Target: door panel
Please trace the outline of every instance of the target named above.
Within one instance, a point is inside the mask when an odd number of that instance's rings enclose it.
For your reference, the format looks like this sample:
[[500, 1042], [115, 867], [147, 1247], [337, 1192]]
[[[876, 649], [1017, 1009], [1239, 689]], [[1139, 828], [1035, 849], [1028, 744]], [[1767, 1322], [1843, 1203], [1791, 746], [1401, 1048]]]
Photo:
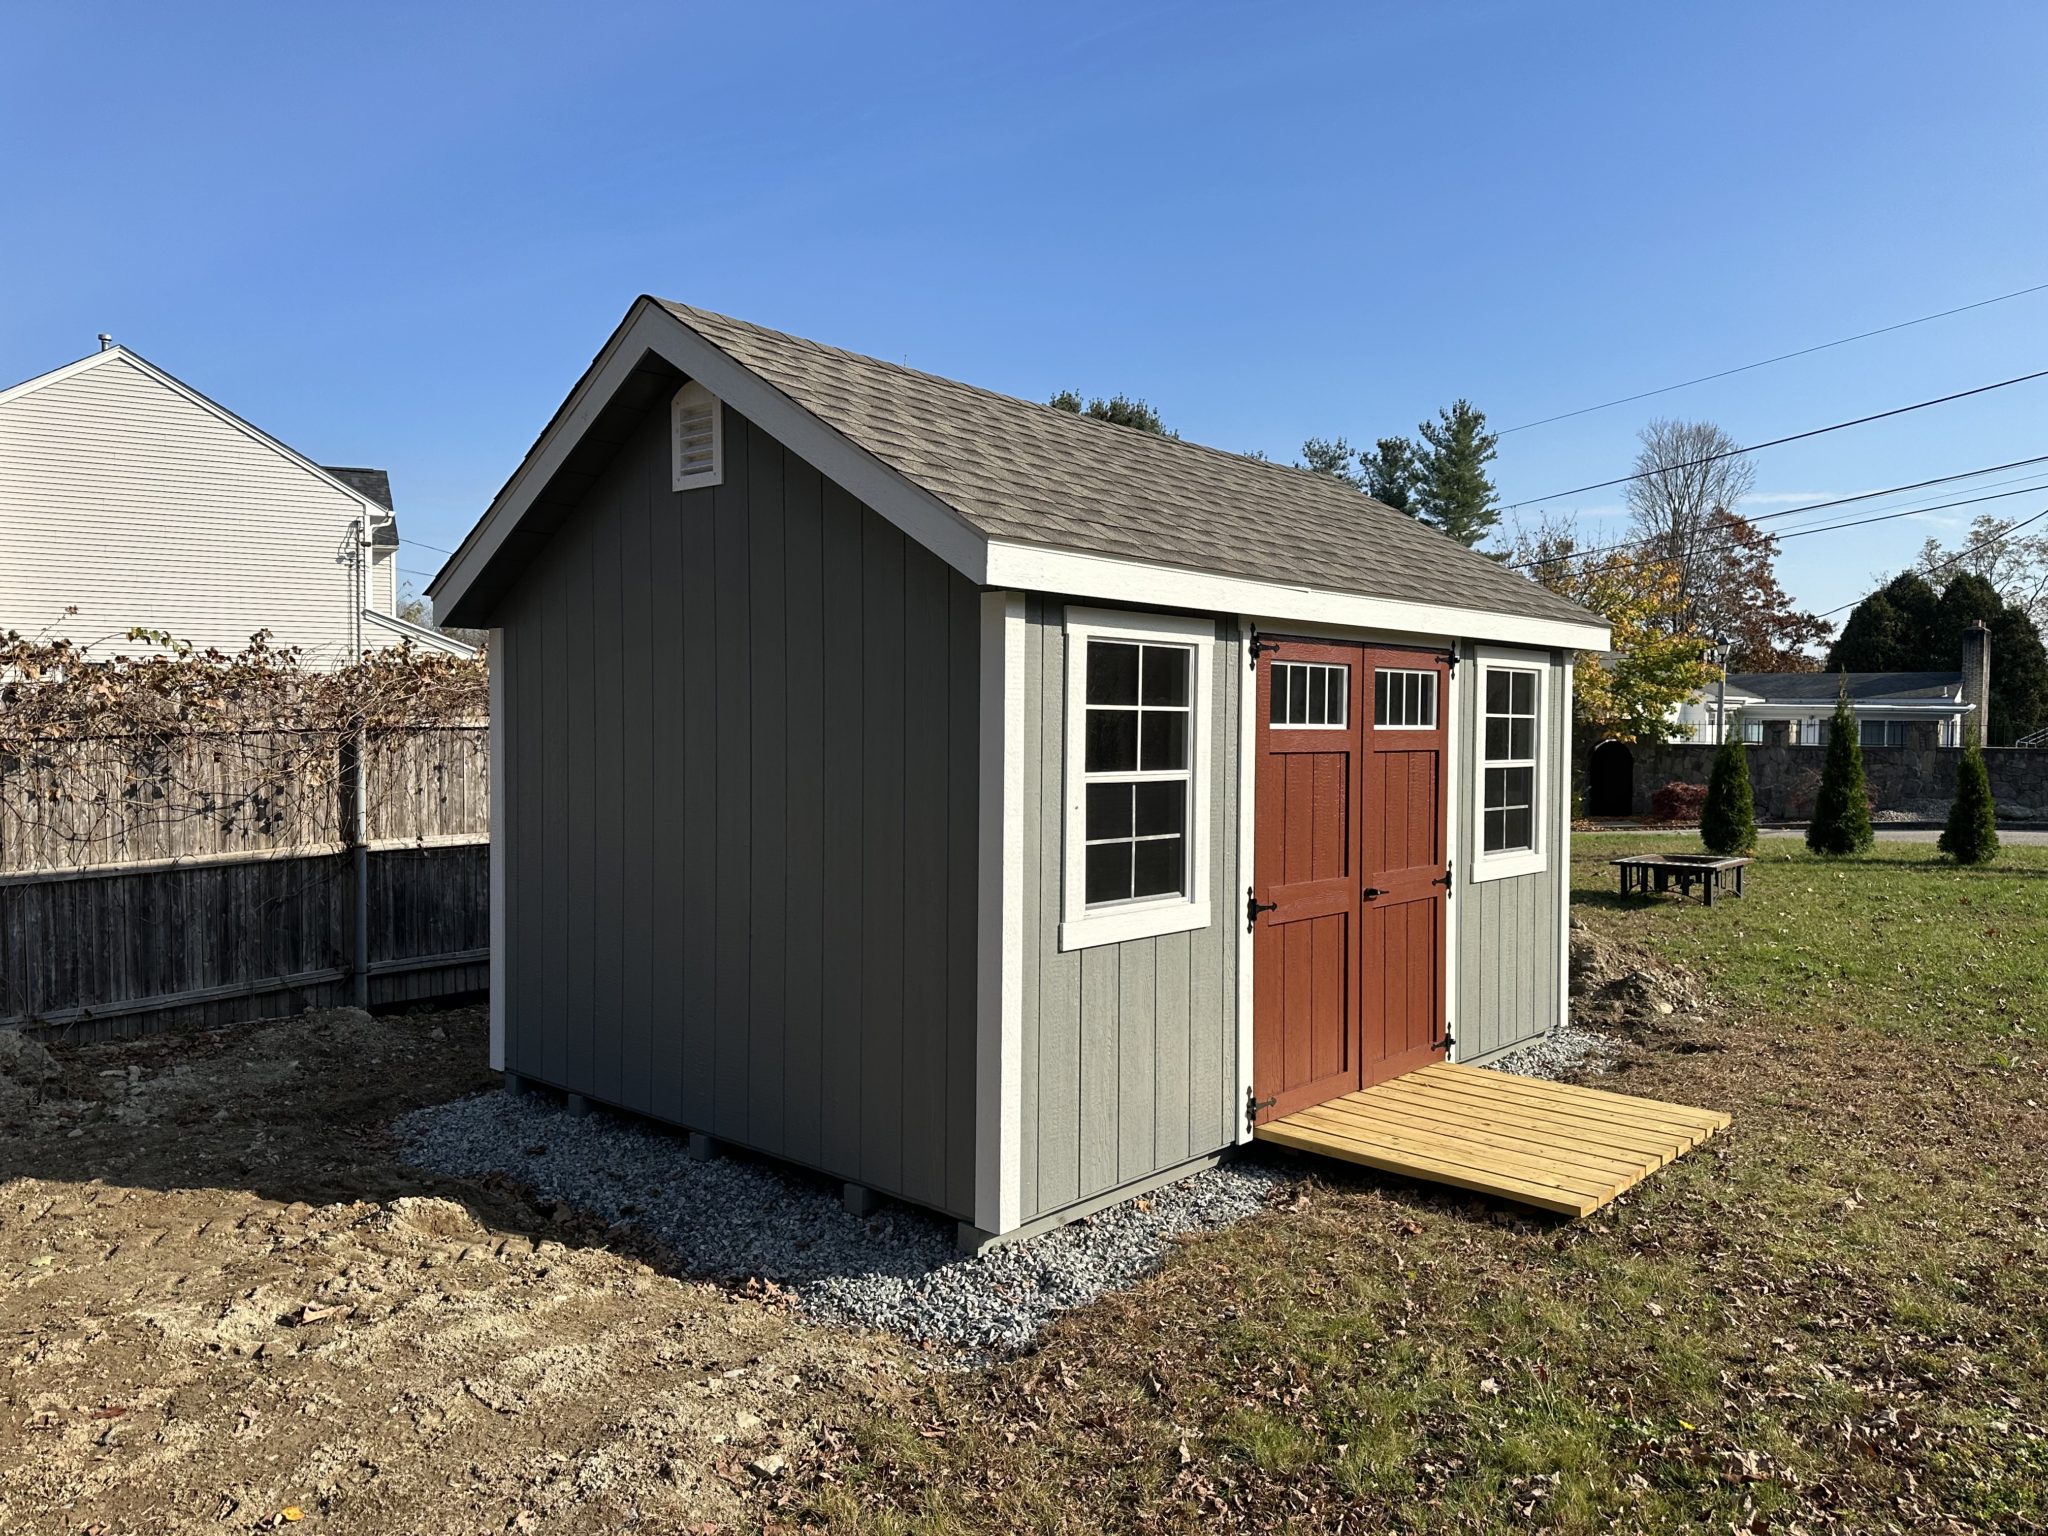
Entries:
[[[1357, 1083], [1358, 945], [1359, 892], [1357, 812], [1361, 772], [1358, 650], [1351, 646], [1283, 642], [1259, 668], [1254, 870], [1251, 897], [1266, 909], [1255, 917], [1254, 1096], [1275, 1101], [1260, 1112], [1262, 1119], [1291, 1112], [1349, 1090]], [[1305, 704], [1300, 691], [1312, 682], [1317, 697]]]

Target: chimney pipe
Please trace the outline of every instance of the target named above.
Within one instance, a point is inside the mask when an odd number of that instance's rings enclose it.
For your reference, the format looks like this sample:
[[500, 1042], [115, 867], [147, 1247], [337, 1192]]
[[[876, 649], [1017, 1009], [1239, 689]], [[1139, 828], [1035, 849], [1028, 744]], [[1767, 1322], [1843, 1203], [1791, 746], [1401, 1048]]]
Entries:
[[1989, 745], [1990, 642], [1988, 628], [1982, 620], [1976, 620], [1964, 631], [1962, 651], [1962, 701], [1975, 705], [1975, 709], [1964, 717], [1964, 741], [1982, 747]]
[[103, 352], [111, 348], [113, 344], [113, 339], [110, 333], [98, 333], [99, 350]]

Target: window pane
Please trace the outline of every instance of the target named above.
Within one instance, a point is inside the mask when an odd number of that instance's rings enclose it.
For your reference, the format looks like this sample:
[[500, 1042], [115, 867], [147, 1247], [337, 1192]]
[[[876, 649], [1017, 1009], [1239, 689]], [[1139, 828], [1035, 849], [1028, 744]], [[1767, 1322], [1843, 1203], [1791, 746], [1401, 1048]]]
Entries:
[[1178, 837], [1137, 841], [1132, 895], [1141, 897], [1180, 893], [1183, 885], [1184, 840]]
[[1088, 772], [1129, 771], [1137, 766], [1137, 741], [1138, 711], [1134, 709], [1090, 709], [1087, 713], [1087, 731], [1085, 767]]
[[1183, 781], [1145, 783], [1134, 786], [1136, 803], [1135, 830], [1138, 836], [1184, 833], [1187, 786]]
[[1312, 725], [1323, 725], [1329, 723], [1327, 711], [1327, 688], [1323, 669], [1304, 669], [1308, 679], [1308, 699], [1305, 723]]
[[1516, 714], [1533, 715], [1535, 706], [1534, 701], [1535, 674], [1525, 671], [1515, 671], [1508, 674], [1512, 681], [1512, 712]]
[[1484, 822], [1484, 851], [1489, 852], [1499, 851], [1507, 847], [1507, 812], [1499, 810], [1490, 810], [1485, 813]]
[[1485, 726], [1485, 757], [1489, 760], [1499, 760], [1509, 756], [1509, 720], [1489, 717]]
[[1502, 774], [1504, 785], [1504, 797], [1501, 803], [1509, 807], [1527, 808], [1533, 804], [1534, 769], [1528, 766], [1497, 770]]
[[1532, 719], [1516, 718], [1511, 721], [1511, 756], [1517, 759], [1533, 759], [1535, 752], [1535, 723]]
[[1148, 770], [1170, 770], [1185, 769], [1188, 765], [1188, 716], [1186, 712], [1174, 710], [1148, 711], [1144, 711], [1142, 755], [1139, 767]]
[[1510, 706], [1509, 680], [1512, 674], [1496, 669], [1486, 672], [1486, 712], [1497, 714], [1507, 713]]
[[1526, 849], [1532, 847], [1531, 830], [1531, 810], [1525, 807], [1508, 809], [1502, 813], [1504, 820], [1503, 847], [1509, 849]]
[[1300, 723], [1306, 720], [1306, 703], [1308, 667], [1296, 665], [1288, 668], [1288, 700], [1285, 718], [1291, 723]]
[[1086, 902], [1091, 903], [1129, 899], [1131, 893], [1131, 853], [1134, 845], [1126, 842], [1090, 846], [1086, 850]]
[[1126, 784], [1092, 784], [1087, 787], [1085, 837], [1089, 840], [1129, 837], [1132, 830], [1133, 786]]
[[1390, 724], [1389, 713], [1389, 690], [1390, 674], [1384, 670], [1375, 670], [1375, 723], [1379, 725]]
[[1437, 722], [1438, 676], [1434, 673], [1416, 674], [1420, 691], [1417, 714], [1414, 723], [1420, 726], [1434, 728]]
[[1328, 721], [1334, 725], [1345, 725], [1348, 720], [1348, 690], [1349, 668], [1344, 666], [1334, 666], [1325, 671], [1328, 696]]
[[1184, 705], [1189, 704], [1189, 679], [1192, 653], [1185, 648], [1169, 646], [1145, 646], [1143, 654], [1143, 702], [1147, 704]]
[[1093, 704], [1135, 704], [1138, 698], [1139, 646], [1135, 644], [1098, 641], [1090, 641], [1087, 674], [1087, 702]]
[[1490, 811], [1506, 803], [1506, 777], [1508, 770], [1489, 768], [1485, 770], [1483, 806]]

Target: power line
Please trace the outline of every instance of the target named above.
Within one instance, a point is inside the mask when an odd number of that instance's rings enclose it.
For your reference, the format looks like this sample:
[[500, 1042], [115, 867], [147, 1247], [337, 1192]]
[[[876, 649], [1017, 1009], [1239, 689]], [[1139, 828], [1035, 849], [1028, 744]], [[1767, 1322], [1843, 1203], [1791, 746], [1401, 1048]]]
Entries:
[[1659, 466], [1602, 482], [1592, 483], [1507, 505], [1499, 510], [1509, 511], [1587, 492], [1635, 482], [1656, 475], [1688, 469], [1916, 411], [2047, 377], [2048, 369], [1904, 406], [1742, 447], [1725, 450], [1680, 463]]
[[1503, 436], [1668, 393], [1925, 323], [2047, 290], [2048, 282], [1997, 296], [1730, 368], [1684, 381], [1505, 428], [1498, 435]]
[[[2048, 507], [2004, 530], [1924, 568], [1922, 574], [1932, 575], [1969, 557], [2013, 537], [2026, 528], [2048, 516]], [[1884, 588], [1878, 587], [1856, 599], [1816, 616], [1823, 619], [1856, 607]]]
[[452, 553], [452, 551], [428, 544], [411, 537], [403, 537], [401, 542], [407, 545], [415, 546], [422, 549], [447, 555]]
[[[2048, 455], [2042, 455], [1872, 491], [1744, 517], [1745, 522], [1755, 524], [1926, 488], [2048, 462]], [[1507, 563], [1508, 569], [1523, 569], [1593, 556], [1659, 542], [1653, 536], [1619, 541], [1606, 545], [1572, 549], [1569, 553]], [[1946, 510], [1947, 506], [1968, 505], [1967, 501], [1939, 507], [1921, 507], [1921, 511]]]

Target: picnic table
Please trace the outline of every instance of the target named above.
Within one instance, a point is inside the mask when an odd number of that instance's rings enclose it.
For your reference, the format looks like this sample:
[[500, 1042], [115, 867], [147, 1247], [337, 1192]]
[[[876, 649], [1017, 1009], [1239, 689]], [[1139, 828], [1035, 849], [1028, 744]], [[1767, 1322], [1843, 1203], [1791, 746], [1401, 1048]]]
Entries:
[[1625, 896], [1632, 892], [1664, 894], [1675, 881], [1683, 895], [1689, 895], [1695, 883], [1702, 887], [1704, 905], [1712, 906], [1717, 889], [1725, 887], [1731, 874], [1733, 893], [1739, 897], [1743, 894], [1743, 870], [1753, 860], [1747, 857], [1691, 854], [1638, 854], [1610, 860], [1619, 869], [1621, 893]]

